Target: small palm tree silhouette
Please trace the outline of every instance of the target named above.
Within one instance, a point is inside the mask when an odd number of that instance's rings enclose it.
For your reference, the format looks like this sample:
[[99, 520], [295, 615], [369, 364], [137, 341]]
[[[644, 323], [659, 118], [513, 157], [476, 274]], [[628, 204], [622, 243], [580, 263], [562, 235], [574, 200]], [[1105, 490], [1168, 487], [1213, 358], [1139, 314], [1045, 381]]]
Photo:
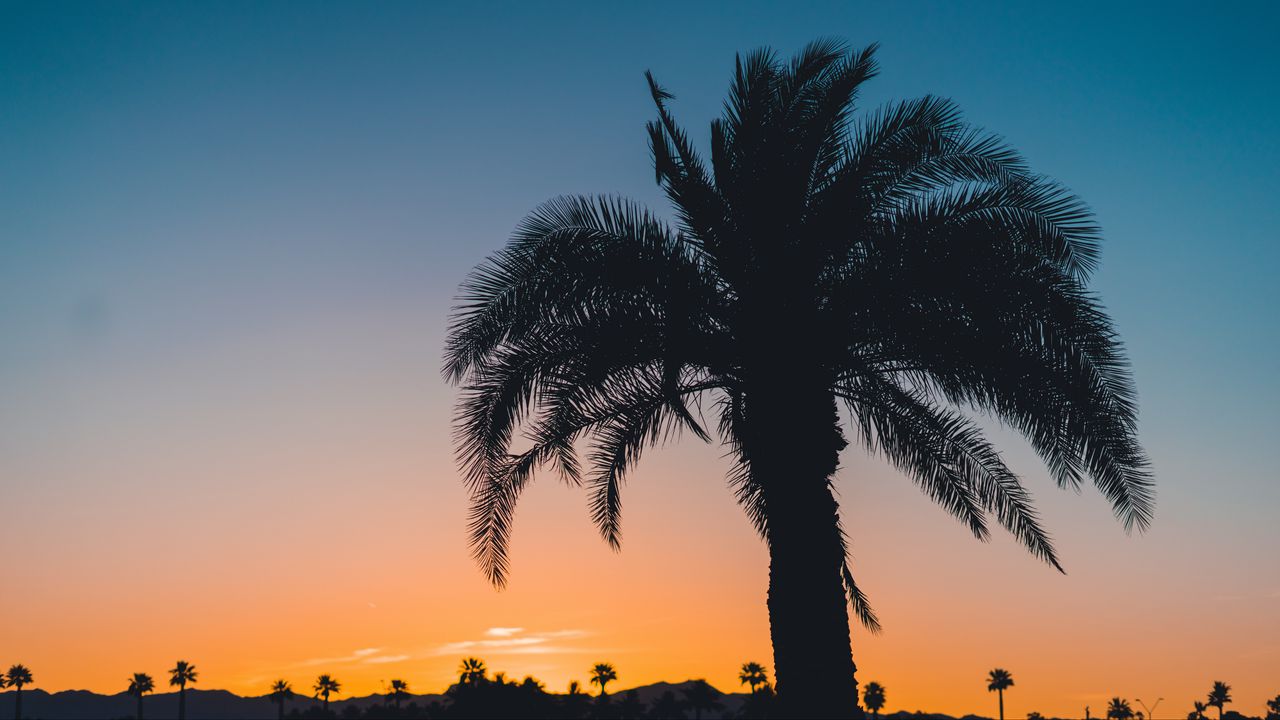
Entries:
[[617, 679], [617, 672], [612, 664], [602, 662], [594, 665], [591, 670], [589, 682], [599, 686], [602, 698], [607, 694], [606, 687], [608, 683]]
[[328, 710], [330, 694], [337, 694], [340, 690], [340, 683], [328, 674], [323, 674], [319, 676], [313, 689], [316, 692], [316, 696], [321, 698], [323, 702], [323, 710], [327, 716]]
[[143, 673], [134, 673], [129, 682], [127, 692], [136, 697], [136, 714], [137, 720], [143, 720], [143, 697], [145, 693], [153, 692], [155, 687], [153, 678], [147, 674]]
[[752, 694], [756, 692], [758, 687], [768, 683], [768, 677], [766, 669], [762, 664], [754, 662], [747, 662], [742, 665], [739, 675], [740, 683], [750, 686]]
[[1188, 720], [1205, 720], [1205, 712], [1208, 706], [1204, 702], [1198, 701], [1194, 701], [1193, 706], [1193, 711], [1188, 714]]
[[1221, 681], [1215, 681], [1212, 690], [1208, 693], [1207, 705], [1218, 708], [1219, 720], [1222, 720], [1225, 705], [1231, 703], [1232, 699], [1230, 693], [1232, 687]]
[[197, 672], [195, 666], [184, 660], [179, 660], [170, 671], [169, 685], [179, 687], [179, 709], [178, 716], [179, 720], [185, 720], [185, 689], [187, 685], [197, 683]]
[[1113, 697], [1109, 703], [1107, 710], [1106, 717], [1112, 720], [1131, 720], [1135, 715], [1130, 704], [1127, 700], [1117, 697]]
[[697, 679], [681, 690], [688, 707], [694, 711], [695, 720], [700, 720], [704, 711], [713, 711], [724, 706], [719, 701], [715, 690], [705, 679]]
[[460, 673], [459, 682], [464, 685], [474, 685], [484, 681], [487, 669], [483, 661], [474, 657], [466, 657], [461, 662], [459, 672]]
[[392, 679], [390, 682], [390, 695], [397, 709], [400, 709], [403, 699], [407, 696], [409, 684], [404, 680], [400, 679]]
[[31, 671], [25, 666], [21, 664], [15, 664], [9, 668], [5, 682], [8, 687], [14, 688], [15, 692], [15, 716], [16, 720], [21, 720], [22, 712], [22, 690], [24, 686], [33, 683], [33, 677]]
[[868, 683], [864, 688], [864, 695], [863, 697], [864, 705], [872, 712], [873, 716], [878, 716], [880, 711], [884, 707], [886, 699], [886, 692], [884, 686], [877, 682], [872, 681]]
[[278, 720], [283, 720], [284, 714], [284, 708], [286, 701], [294, 697], [294, 693], [290, 683], [283, 679], [279, 679], [272, 684], [270, 696], [271, 702], [277, 704], [278, 708]]
[[997, 692], [999, 696], [999, 716], [1000, 720], [1004, 720], [1004, 712], [1003, 693], [1005, 689], [1014, 686], [1014, 681], [1010, 672], [1001, 668], [997, 668], [990, 671], [987, 679], [989, 692]]

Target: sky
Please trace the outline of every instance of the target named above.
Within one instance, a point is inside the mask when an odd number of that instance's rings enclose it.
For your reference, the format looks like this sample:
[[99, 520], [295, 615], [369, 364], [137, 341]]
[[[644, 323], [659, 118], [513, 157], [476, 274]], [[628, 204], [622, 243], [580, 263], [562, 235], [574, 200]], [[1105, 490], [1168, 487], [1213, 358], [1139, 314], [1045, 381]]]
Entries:
[[516, 522], [510, 587], [493, 590], [467, 556], [466, 497], [452, 454], [450, 420], [456, 393], [438, 374], [445, 327], [456, 286], [537, 203], [564, 193], [620, 193], [669, 212], [654, 183], [643, 124], [654, 116], [642, 74], [648, 68], [677, 98], [671, 108], [701, 143], [725, 95], [735, 53], [767, 44], [788, 55], [819, 35], [881, 45], [882, 74], [865, 88], [862, 109], [929, 93], [954, 98], [971, 122], [998, 133], [1091, 204], [1107, 236], [1096, 284], [1131, 353], [1141, 401], [1141, 434], [1159, 482], [1156, 524], [1144, 535], [1126, 536], [1097, 491], [1059, 492], [1023, 441], [1002, 432], [1000, 444], [1035, 496], [1068, 572], [1060, 576], [1001, 534], [981, 544], [880, 459], [847, 450], [837, 484], [859, 579], [885, 623], [884, 634], [853, 633], [860, 680], [885, 684], [889, 710], [996, 713], [983, 679], [993, 666], [1013, 671], [1008, 714], [1101, 715], [1108, 697], [1163, 699], [1157, 717], [1182, 718], [1217, 679], [1233, 685], [1234, 709], [1257, 716], [1280, 690], [1280, 442], [1280, 282], [1280, 103], [1275, 92], [1280, 7], [1273, 3], [695, 3], [119, 3], [0, 4], [0, 542], [6, 562], [0, 600], [0, 662], [31, 666], [38, 688], [121, 692], [133, 671], [160, 675], [180, 657], [199, 667], [201, 685], [260, 695], [277, 676], [306, 688], [320, 671], [338, 676], [347, 695], [380, 691], [397, 676], [420, 692], [443, 690], [465, 654], [514, 676], [535, 675], [559, 692], [602, 659], [617, 665], [620, 687], [701, 677], [730, 692], [743, 661], [771, 662], [765, 606], [768, 555], [726, 487], [723, 449], [690, 439], [649, 453], [625, 489], [622, 552], [612, 553], [589, 523], [585, 494], [544, 476], [526, 496]]

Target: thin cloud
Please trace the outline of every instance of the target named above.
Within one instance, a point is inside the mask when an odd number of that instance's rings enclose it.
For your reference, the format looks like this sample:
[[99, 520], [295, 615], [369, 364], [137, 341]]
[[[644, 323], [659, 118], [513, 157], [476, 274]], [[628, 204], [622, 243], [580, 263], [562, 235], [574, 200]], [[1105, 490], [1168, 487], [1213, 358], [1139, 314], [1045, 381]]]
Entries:
[[370, 657], [363, 660], [363, 663], [368, 664], [380, 664], [401, 662], [412, 658], [411, 656], [406, 654], [402, 654], [400, 655], [394, 655]]
[[381, 648], [363, 648], [354, 650], [350, 655], [339, 657], [312, 658], [298, 663], [298, 666], [308, 666], [346, 664], [354, 663], [363, 660], [368, 663], [370, 658], [375, 655], [383, 649]]
[[526, 633], [523, 628], [507, 628], [499, 627], [486, 629], [484, 638], [447, 643], [437, 648], [435, 655], [447, 655], [470, 651], [481, 651], [492, 655], [515, 654], [548, 654], [588, 652], [586, 648], [577, 648], [549, 642], [578, 639], [587, 637], [591, 634], [585, 630], [571, 629]]

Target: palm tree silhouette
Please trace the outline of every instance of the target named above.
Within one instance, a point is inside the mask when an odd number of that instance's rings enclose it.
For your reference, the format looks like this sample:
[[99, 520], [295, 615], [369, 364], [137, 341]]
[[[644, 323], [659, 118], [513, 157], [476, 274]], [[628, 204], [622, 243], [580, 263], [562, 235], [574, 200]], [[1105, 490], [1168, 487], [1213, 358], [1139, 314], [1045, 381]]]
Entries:
[[407, 682], [401, 679], [391, 679], [390, 684], [391, 690], [390, 694], [397, 709], [400, 708], [403, 700], [407, 695], [409, 686]]
[[1194, 701], [1193, 706], [1193, 711], [1188, 714], [1188, 720], [1205, 720], [1205, 712], [1208, 706], [1204, 702]]
[[871, 710], [873, 716], [879, 716], [879, 711], [883, 710], [884, 706], [884, 685], [874, 682], [869, 682], [863, 690], [863, 705], [867, 706], [867, 710]]
[[741, 684], [749, 685], [752, 695], [756, 692], [758, 686], [767, 685], [768, 681], [768, 677], [766, 669], [763, 665], [755, 662], [747, 662], [742, 665], [739, 675], [739, 679]]
[[1215, 681], [1207, 699], [1207, 705], [1213, 707], [1217, 708], [1219, 715], [1219, 720], [1222, 720], [1225, 704], [1231, 703], [1232, 699], [1230, 693], [1232, 687], [1221, 681]]
[[460, 666], [460, 675], [459, 682], [464, 685], [475, 685], [485, 680], [486, 667], [483, 661], [474, 657], [467, 657], [462, 660]]
[[154, 692], [155, 686], [153, 678], [147, 674], [143, 673], [134, 673], [129, 682], [127, 692], [136, 697], [136, 714], [137, 720], [143, 720], [143, 697], [145, 693]]
[[15, 692], [15, 720], [21, 720], [22, 714], [22, 690], [24, 686], [33, 683], [33, 677], [31, 671], [25, 666], [21, 664], [14, 664], [9, 668], [5, 682], [8, 687], [14, 688]]
[[999, 696], [999, 716], [1000, 720], [1004, 720], [1004, 712], [1003, 693], [1005, 689], [1014, 686], [1014, 681], [1010, 672], [1003, 669], [997, 668], [990, 671], [987, 679], [989, 692], [997, 692]]
[[179, 707], [178, 716], [179, 720], [185, 720], [185, 689], [188, 684], [197, 682], [197, 672], [195, 667], [184, 660], [179, 660], [170, 671], [169, 685], [179, 687]]
[[597, 663], [592, 667], [589, 682], [599, 686], [601, 698], [607, 694], [606, 689], [607, 684], [617, 679], [617, 674], [613, 665], [609, 663]]
[[285, 702], [294, 697], [294, 693], [290, 683], [283, 679], [279, 679], [272, 684], [270, 698], [273, 703], [277, 704], [278, 708], [278, 720], [283, 720]]
[[863, 699], [864, 705], [871, 711], [873, 715], [878, 717], [880, 710], [884, 707], [886, 699], [886, 692], [884, 687], [877, 682], [873, 682], [868, 683], [864, 688]]
[[693, 710], [695, 720], [700, 720], [703, 711], [711, 712], [724, 706], [717, 700], [717, 692], [703, 678], [692, 681], [687, 687], [680, 689], [688, 707]]
[[[771, 553], [768, 604], [777, 688], [783, 715], [838, 716], [859, 712], [846, 601], [869, 629], [879, 625], [852, 576], [832, 482], [846, 440], [837, 405], [849, 407], [852, 432], [868, 450], [882, 452], [981, 540], [992, 516], [1035, 555], [1060, 569], [1054, 549], [1020, 481], [962, 408], [993, 414], [1027, 436], [1061, 486], [1074, 487], [1090, 475], [1127, 528], [1148, 526], [1154, 505], [1148, 464], [1137, 441], [1135, 394], [1118, 336], [1087, 285], [1098, 260], [1100, 234], [1084, 204], [1062, 187], [1036, 174], [996, 136], [972, 130], [948, 100], [929, 97], [892, 106], [853, 126], [850, 116], [860, 84], [875, 74], [874, 47], [856, 53], [822, 40], [808, 46], [788, 65], [767, 48], [739, 58], [724, 115], [711, 126], [711, 165], [705, 164], [667, 109], [672, 96], [648, 78], [659, 119], [648, 126], [657, 179], [676, 209], [677, 229], [626, 199], [577, 197], [556, 198], [531, 212], [504, 249], [481, 264], [462, 285], [445, 349], [444, 374], [464, 388], [457, 407], [458, 454], [472, 498], [469, 539], [481, 568], [497, 586], [508, 580], [508, 542], [517, 499], [537, 469], [550, 465], [569, 481], [589, 486], [593, 519], [610, 546], [620, 547], [621, 483], [646, 448], [681, 431], [712, 439], [693, 409], [711, 404], [733, 462], [730, 482]], [[532, 446], [513, 454], [513, 440], [524, 428]], [[587, 468], [578, 459], [579, 440], [592, 445]]]
[[1117, 697], [1111, 699], [1106, 712], [1106, 717], [1112, 720], [1130, 720], [1134, 717], [1134, 713], [1128, 701]]
[[318, 697], [322, 699], [324, 712], [327, 716], [329, 712], [329, 702], [330, 694], [337, 694], [341, 687], [338, 681], [327, 674], [323, 674], [318, 677], [313, 689]]

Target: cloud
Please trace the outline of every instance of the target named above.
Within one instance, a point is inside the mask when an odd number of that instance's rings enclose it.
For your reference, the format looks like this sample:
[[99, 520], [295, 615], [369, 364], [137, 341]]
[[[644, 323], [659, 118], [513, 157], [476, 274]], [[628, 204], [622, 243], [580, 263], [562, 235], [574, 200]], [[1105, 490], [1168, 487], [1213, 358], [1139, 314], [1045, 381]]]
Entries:
[[410, 659], [411, 655], [402, 654], [400, 655], [392, 655], [371, 657], [362, 661], [366, 664], [377, 664], [401, 662]]
[[522, 628], [497, 627], [486, 630], [482, 639], [456, 641], [442, 645], [436, 650], [435, 655], [447, 655], [473, 651], [494, 655], [513, 654], [547, 654], [588, 652], [587, 648], [581, 648], [549, 643], [554, 640], [564, 641], [587, 637], [591, 634], [585, 630], [571, 629], [541, 632], [527, 632]]
[[371, 662], [370, 658], [380, 652], [382, 648], [363, 648], [354, 650], [350, 655], [341, 657], [312, 658], [299, 663], [300, 666], [307, 666], [348, 664], [363, 660], [365, 662]]

